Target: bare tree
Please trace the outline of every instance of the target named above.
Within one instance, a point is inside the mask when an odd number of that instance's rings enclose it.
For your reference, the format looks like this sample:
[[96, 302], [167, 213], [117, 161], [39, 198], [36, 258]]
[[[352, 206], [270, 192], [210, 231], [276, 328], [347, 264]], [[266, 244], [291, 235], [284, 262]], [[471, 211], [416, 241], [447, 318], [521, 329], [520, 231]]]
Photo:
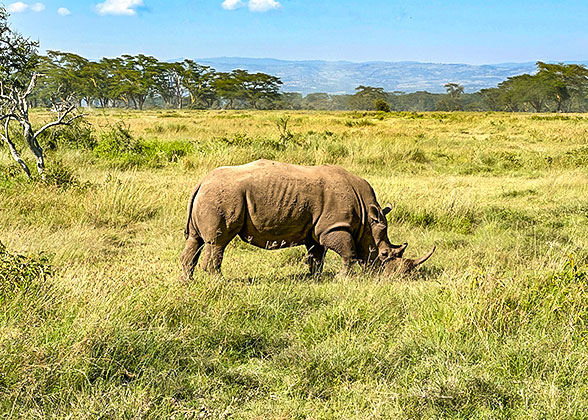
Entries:
[[38, 81], [43, 75], [34, 71], [38, 61], [37, 51], [38, 44], [23, 37], [9, 27], [7, 22], [8, 14], [4, 8], [0, 6], [0, 121], [3, 125], [4, 132], [0, 132], [0, 136], [9, 149], [12, 156], [30, 179], [31, 173], [27, 164], [21, 157], [15, 143], [11, 138], [11, 123], [15, 123], [22, 131], [23, 138], [36, 159], [37, 170], [39, 174], [43, 173], [45, 166], [43, 149], [38, 142], [41, 134], [50, 128], [60, 125], [68, 125], [84, 115], [78, 113], [72, 96], [61, 98], [59, 92], [55, 92], [52, 109], [56, 115], [56, 119], [35, 130], [30, 120], [29, 109], [29, 98], [36, 88]]
[[35, 131], [30, 120], [28, 99], [35, 89], [38, 79], [44, 75], [34, 72], [26, 89], [22, 92], [16, 87], [6, 87], [0, 81], [0, 120], [4, 122], [4, 131], [0, 135], [8, 147], [14, 160], [18, 163], [29, 178], [31, 177], [31, 172], [19, 153], [14, 142], [11, 138], [10, 129], [11, 122], [15, 121], [22, 130], [24, 140], [35, 157], [38, 174], [42, 174], [45, 168], [44, 153], [43, 149], [39, 143], [39, 138], [41, 134], [50, 128], [60, 125], [69, 125], [75, 120], [85, 115], [77, 113], [77, 108], [72, 96], [55, 100], [51, 110], [56, 114], [55, 120], [44, 125]]

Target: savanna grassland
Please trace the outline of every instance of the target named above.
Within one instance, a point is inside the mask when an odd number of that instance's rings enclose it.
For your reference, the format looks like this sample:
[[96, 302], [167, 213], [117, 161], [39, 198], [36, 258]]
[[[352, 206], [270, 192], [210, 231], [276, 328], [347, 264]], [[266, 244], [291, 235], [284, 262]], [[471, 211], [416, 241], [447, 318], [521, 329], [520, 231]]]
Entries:
[[[0, 240], [6, 248], [0, 247], [0, 418], [252, 418], [263, 419], [471, 418], [577, 419], [588, 417], [588, 115], [545, 114], [257, 112], [247, 111], [91, 111], [90, 124], [44, 137], [50, 165], [45, 180], [28, 181], [18, 173], [6, 149], [0, 147]], [[181, 283], [179, 264], [188, 197], [199, 179], [216, 166], [246, 163], [261, 157], [302, 164], [338, 164], [370, 181], [381, 204], [392, 202], [388, 232], [393, 243], [409, 242], [407, 256], [419, 256], [436, 244], [438, 252], [409, 278], [374, 278], [358, 271], [347, 278], [335, 277], [341, 261], [330, 252], [322, 280], [307, 277], [303, 248], [267, 252], [235, 240], [226, 251], [222, 279], [197, 272], [193, 283]], [[39, 111], [34, 117], [39, 123], [47, 116]]]

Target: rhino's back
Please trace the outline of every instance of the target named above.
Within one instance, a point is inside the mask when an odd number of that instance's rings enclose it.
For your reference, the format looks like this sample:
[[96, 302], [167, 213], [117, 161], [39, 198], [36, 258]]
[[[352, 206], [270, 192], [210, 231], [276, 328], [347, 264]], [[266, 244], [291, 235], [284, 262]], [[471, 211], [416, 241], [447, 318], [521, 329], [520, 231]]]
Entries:
[[287, 246], [306, 242], [310, 238], [316, 239], [317, 234], [331, 225], [342, 224], [359, 225], [361, 217], [361, 211], [358, 206], [358, 196], [357, 189], [353, 187], [353, 177], [361, 179], [340, 168], [332, 166], [302, 166], [264, 160], [259, 160], [245, 165], [217, 168], [204, 178], [196, 199], [196, 207], [201, 209], [198, 219], [206, 219], [206, 214], [215, 213], [221, 215], [222, 223], [239, 226], [239, 233], [243, 239], [259, 246], [265, 247], [275, 242], [279, 246]]

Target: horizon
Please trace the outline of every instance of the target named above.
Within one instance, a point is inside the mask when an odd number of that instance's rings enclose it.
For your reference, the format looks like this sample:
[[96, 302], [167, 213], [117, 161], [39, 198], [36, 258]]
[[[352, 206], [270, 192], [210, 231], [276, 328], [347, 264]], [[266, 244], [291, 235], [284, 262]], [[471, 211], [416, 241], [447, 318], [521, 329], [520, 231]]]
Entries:
[[[355, 64], [372, 63], [383, 63], [396, 64], [409, 63], [422, 64], [445, 65], [485, 66], [515, 65], [518, 64], [535, 64], [539, 61], [549, 63], [577, 64], [588, 65], [588, 59], [564, 61], [552, 60], [541, 60], [519, 61], [483, 63], [478, 64], [462, 62], [449, 62], [427, 61], [403, 60], [394, 61], [390, 60], [367, 60], [363, 61], [345, 60], [303, 59], [284, 59], [272, 57], [218, 56], [213, 56], [209, 57], [198, 57], [193, 60], [210, 60], [231, 59], [235, 60], [239, 59], [244, 60], [271, 60], [289, 62], [318, 62], [341, 63], [351, 63]], [[163, 61], [179, 61], [191, 58], [187, 57], [180, 57], [175, 59], [163, 59]], [[160, 59], [158, 56], [154, 58]]]
[[588, 50], [588, 43], [583, 16], [588, 15], [588, 3], [574, 0], [559, 4], [539, 4], [523, 1], [510, 2], [499, 0], [490, 5], [480, 1], [447, 0], [443, 3], [433, 0], [415, 4], [375, 0], [368, 3], [355, 0], [325, 0], [317, 4], [308, 0], [93, 0], [24, 0], [4, 2], [10, 13], [11, 26], [26, 36], [40, 41], [42, 51], [55, 50], [72, 52], [87, 57], [112, 57], [124, 54], [146, 54], [167, 61], [176, 57], [225, 58], [258, 58], [288, 61], [317, 61], [358, 63], [375, 62], [398, 63], [462, 64], [475, 66], [530, 63], [539, 61], [574, 63], [587, 61], [582, 52]]

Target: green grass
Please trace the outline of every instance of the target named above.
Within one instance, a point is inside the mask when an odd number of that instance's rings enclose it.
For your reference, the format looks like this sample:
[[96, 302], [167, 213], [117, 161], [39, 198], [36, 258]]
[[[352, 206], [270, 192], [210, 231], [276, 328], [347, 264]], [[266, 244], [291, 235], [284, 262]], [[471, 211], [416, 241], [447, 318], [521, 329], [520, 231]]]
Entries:
[[[349, 418], [578, 419], [588, 417], [588, 340], [588, 119], [585, 115], [437, 113], [401, 113], [291, 112], [286, 136], [275, 127], [284, 112], [174, 111], [94, 111], [90, 116], [93, 136], [84, 129], [53, 136], [47, 180], [30, 182], [16, 172], [6, 149], [0, 147], [0, 241], [7, 247], [0, 250], [0, 418], [223, 418], [330, 419]], [[435, 243], [438, 252], [417, 272], [406, 278], [370, 277], [358, 271], [344, 280], [335, 276], [341, 262], [329, 253], [322, 281], [307, 277], [301, 248], [267, 252], [234, 240], [227, 250], [221, 279], [198, 272], [190, 285], [179, 281], [186, 204], [193, 187], [203, 175], [217, 166], [244, 163], [261, 157], [302, 164], [336, 163], [370, 180], [382, 204], [392, 202], [388, 232], [393, 243], [409, 242], [407, 256], [422, 254]]]

